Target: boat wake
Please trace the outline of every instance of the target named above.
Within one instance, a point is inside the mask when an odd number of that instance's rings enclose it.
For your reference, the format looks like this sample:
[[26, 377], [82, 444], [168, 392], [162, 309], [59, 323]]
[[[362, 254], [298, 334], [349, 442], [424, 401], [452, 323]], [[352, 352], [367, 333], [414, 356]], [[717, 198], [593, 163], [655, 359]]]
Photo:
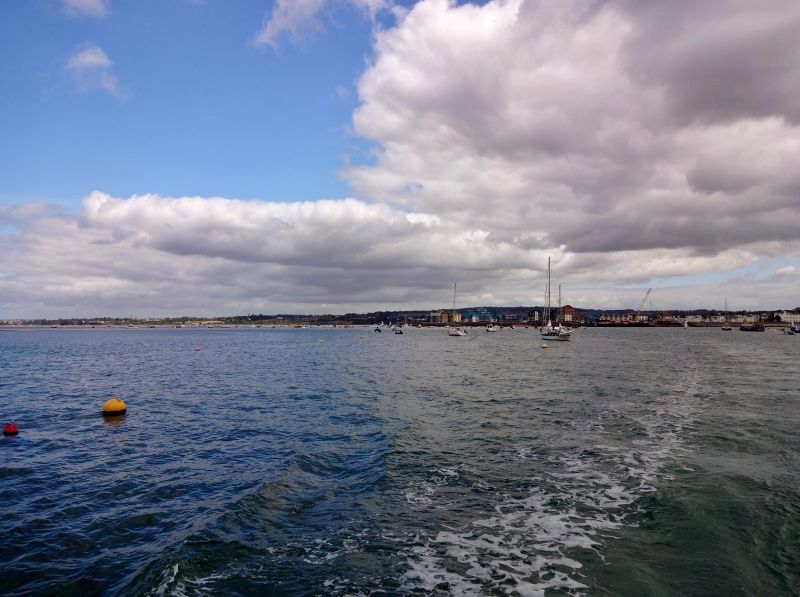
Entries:
[[[489, 593], [540, 596], [551, 590], [579, 596], [592, 587], [592, 579], [583, 573], [584, 562], [603, 562], [603, 546], [618, 536], [623, 528], [636, 525], [637, 501], [655, 491], [658, 481], [669, 477], [665, 465], [680, 457], [698, 405], [691, 372], [683, 384], [661, 400], [656, 401], [636, 419], [628, 419], [627, 427], [633, 430], [634, 440], [574, 449], [556, 455], [542, 456], [532, 446], [518, 446], [510, 456], [540, 472], [530, 475], [526, 495], [522, 497], [500, 494], [493, 513], [453, 529], [444, 529], [408, 549], [408, 569], [401, 578], [403, 590], [472, 595]], [[428, 482], [421, 494], [414, 494], [409, 501], [412, 506], [436, 507], [436, 487]], [[597, 439], [616, 434], [605, 430], [606, 423], [622, 416], [618, 413], [605, 410], [600, 421], [594, 424]]]

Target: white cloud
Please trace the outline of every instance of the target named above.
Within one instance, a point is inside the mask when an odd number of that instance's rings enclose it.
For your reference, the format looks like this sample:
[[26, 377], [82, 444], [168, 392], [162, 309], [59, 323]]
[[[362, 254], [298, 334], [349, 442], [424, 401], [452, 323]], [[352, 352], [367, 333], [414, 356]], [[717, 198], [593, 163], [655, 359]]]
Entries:
[[[19, 310], [114, 312], [186, 312], [305, 311], [365, 309], [446, 305], [452, 282], [458, 280], [462, 304], [531, 304], [540, 302], [547, 255], [564, 287], [566, 301], [581, 306], [634, 307], [651, 285], [656, 308], [711, 307], [727, 296], [733, 308], [794, 306], [800, 265], [800, 121], [796, 99], [800, 87], [792, 31], [799, 15], [795, 0], [768, 0], [767, 4], [698, 0], [693, 3], [574, 0], [554, 2], [511, 0], [473, 4], [423, 0], [399, 15], [396, 26], [376, 33], [374, 58], [358, 81], [359, 106], [353, 117], [353, 131], [375, 143], [374, 161], [343, 170], [356, 198], [294, 203], [144, 195], [121, 199], [97, 192], [86, 198], [80, 219], [40, 211], [0, 213], [19, 233], [0, 238], [0, 302]], [[314, 22], [323, 27], [327, 1], [277, 2], [258, 41], [275, 45], [282, 34], [300, 38]], [[101, 86], [114, 65], [98, 47], [84, 47], [67, 64], [77, 83]], [[390, 4], [376, 1], [346, 4], [372, 14]]]
[[393, 5], [392, 0], [276, 0], [271, 12], [265, 19], [260, 30], [252, 40], [257, 45], [269, 45], [276, 49], [280, 36], [287, 35], [295, 42], [299, 42], [324, 30], [322, 14], [332, 6], [344, 6], [352, 8], [372, 18], [380, 11], [390, 9]]
[[[458, 280], [460, 305], [485, 304], [528, 305], [541, 303], [547, 255], [553, 255], [555, 276], [566, 282], [564, 301], [613, 308], [636, 304], [643, 282], [658, 276], [686, 276], [728, 270], [752, 263], [769, 249], [724, 251], [709, 259], [684, 250], [650, 250], [641, 254], [568, 254], [557, 249], [527, 248], [498, 238], [478, 226], [469, 227], [431, 214], [405, 212], [388, 206], [350, 199], [289, 203], [194, 197], [171, 198], [147, 194], [121, 199], [96, 191], [84, 199], [81, 217], [68, 216], [36, 205], [0, 209], [0, 222], [14, 223], [15, 233], [0, 237], [0, 303], [8, 317], [114, 314], [145, 314], [348, 311], [387, 308], [429, 308], [448, 305], [451, 283]], [[770, 306], [783, 306], [780, 284], [746, 278], [731, 283], [724, 292], [741, 308], [771, 301]], [[722, 295], [718, 286], [695, 285], [690, 296], [685, 288], [661, 285], [656, 294], [661, 307], [714, 305]]]
[[77, 72], [89, 71], [99, 69], [109, 69], [113, 64], [102, 49], [93, 45], [91, 45], [79, 51], [68, 59], [67, 64], [67, 68], [72, 71]]
[[63, 11], [69, 16], [83, 16], [101, 19], [104, 18], [110, 14], [110, 8], [107, 0], [62, 0]]
[[[702, 32], [719, 30], [715, 15], [720, 2], [669, 5], [677, 36], [660, 29], [677, 57], [657, 76], [648, 70], [643, 33], [660, 20], [634, 3], [572, 0], [554, 3], [513, 0], [460, 5], [444, 0], [422, 0], [392, 29], [377, 33], [376, 56], [358, 84], [361, 103], [353, 118], [355, 132], [376, 142], [376, 163], [347, 168], [343, 174], [360, 196], [431, 213], [466, 225], [477, 221], [493, 235], [521, 247], [560, 248], [577, 263], [591, 255], [600, 255], [607, 264], [625, 255], [627, 271], [647, 272], [647, 277], [688, 274], [702, 262], [712, 272], [719, 256], [747, 252], [781, 241], [787, 249], [800, 238], [800, 202], [796, 201], [800, 187], [800, 127], [793, 122], [794, 97], [787, 93], [785, 81], [754, 74], [749, 66], [758, 59], [741, 62], [742, 48], [727, 58], [714, 44], [730, 45], [735, 37], [750, 51], [769, 57], [789, 42], [785, 23], [745, 4], [727, 5], [726, 22], [742, 24], [743, 32], [705, 38]], [[685, 100], [676, 86], [693, 67], [686, 48], [693, 48], [701, 58], [714, 52], [716, 67], [748, 95], [748, 99], [721, 109], [711, 118], [706, 101]], [[787, 58], [775, 64], [779, 71], [789, 73], [797, 65]], [[789, 21], [795, 21], [795, 3], [783, 1]], [[653, 64], [663, 59], [659, 47], [648, 46]], [[744, 26], [750, 15], [759, 26]], [[756, 78], [761, 88], [744, 82]]]
[[87, 44], [78, 49], [67, 61], [65, 67], [72, 77], [74, 83], [80, 91], [89, 91], [97, 89], [102, 89], [119, 98], [123, 97], [116, 75], [112, 71], [113, 63], [101, 48], [92, 44]]

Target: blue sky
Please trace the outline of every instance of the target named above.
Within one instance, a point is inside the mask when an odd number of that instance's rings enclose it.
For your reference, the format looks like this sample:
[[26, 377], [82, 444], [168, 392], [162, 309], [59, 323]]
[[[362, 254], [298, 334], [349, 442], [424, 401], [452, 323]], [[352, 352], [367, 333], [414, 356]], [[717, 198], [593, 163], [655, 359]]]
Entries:
[[[291, 200], [345, 196], [347, 187], [336, 175], [345, 154], [358, 159], [364, 151], [349, 131], [350, 116], [356, 103], [354, 84], [370, 51], [371, 22], [356, 10], [342, 10], [328, 33], [316, 35], [300, 45], [285, 43], [277, 49], [252, 45], [251, 39], [270, 10], [270, 2], [218, 2], [198, 3], [171, 0], [114, 4], [107, 18], [66, 17], [57, 3], [5, 2], [0, 7], [0, 53], [14, 60], [2, 60], [0, 74], [13, 92], [0, 95], [0, 111], [6, 115], [0, 146], [0, 195], [10, 200], [44, 199], [76, 210], [83, 195], [98, 188], [118, 196], [147, 192], [169, 195], [196, 195]], [[97, 89], [78, 90], [63, 66], [74, 52], [88, 44], [98, 45], [112, 62], [122, 98]]]
[[540, 304], [548, 257], [567, 302], [580, 307], [635, 308], [647, 287], [654, 287], [653, 302], [663, 309], [715, 307], [726, 297], [738, 308], [785, 308], [800, 305], [800, 103], [800, 65], [792, 54], [800, 21], [800, 5], [794, 0], [767, 0], [756, 5], [723, 0], [698, 0], [692, 3], [573, 0], [240, 0], [34, 0], [0, 3], [0, 317], [209, 314], [256, 312], [338, 312], [447, 306], [454, 281], [463, 306]]

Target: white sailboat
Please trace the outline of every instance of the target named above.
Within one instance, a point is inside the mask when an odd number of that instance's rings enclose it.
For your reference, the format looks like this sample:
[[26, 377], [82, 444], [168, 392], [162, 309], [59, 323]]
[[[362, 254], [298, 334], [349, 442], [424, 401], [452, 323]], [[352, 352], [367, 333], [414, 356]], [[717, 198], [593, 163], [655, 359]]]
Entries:
[[545, 297], [545, 310], [543, 320], [545, 322], [539, 330], [543, 340], [569, 341], [571, 334], [571, 330], [561, 324], [560, 317], [561, 308], [560, 287], [559, 288], [559, 308], [556, 322], [554, 325], [551, 319], [551, 297], [550, 274], [550, 259], [548, 256], [547, 283]]
[[455, 326], [455, 306], [457, 285], [458, 284], [454, 283], [454, 291], [453, 302], [450, 321], [450, 325], [447, 331], [447, 335], [456, 337], [465, 336], [467, 333], [465, 327], [459, 327]]
[[732, 327], [729, 325], [728, 316], [728, 312], [727, 297], [725, 298], [724, 319], [724, 323], [722, 327], [722, 331], [732, 331]]
[[486, 332], [497, 332], [498, 328], [498, 326], [495, 326], [494, 323], [490, 323], [486, 328]]

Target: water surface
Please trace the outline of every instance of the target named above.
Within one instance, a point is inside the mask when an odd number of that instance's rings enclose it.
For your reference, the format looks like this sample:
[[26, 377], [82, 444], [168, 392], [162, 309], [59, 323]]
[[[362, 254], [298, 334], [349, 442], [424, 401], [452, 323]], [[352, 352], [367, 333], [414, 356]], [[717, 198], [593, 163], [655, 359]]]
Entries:
[[[800, 339], [776, 333], [750, 334], [709, 329], [581, 329], [569, 343], [552, 343], [544, 350], [534, 330], [471, 331], [466, 338], [452, 338], [435, 329], [409, 329], [401, 336], [362, 329], [54, 329], [0, 331], [0, 418], [19, 423], [20, 436], [0, 439], [0, 593], [205, 594], [314, 595], [318, 594], [673, 595], [795, 595], [800, 587]], [[97, 413], [112, 393], [126, 400], [130, 412], [120, 420], [105, 420]]]

